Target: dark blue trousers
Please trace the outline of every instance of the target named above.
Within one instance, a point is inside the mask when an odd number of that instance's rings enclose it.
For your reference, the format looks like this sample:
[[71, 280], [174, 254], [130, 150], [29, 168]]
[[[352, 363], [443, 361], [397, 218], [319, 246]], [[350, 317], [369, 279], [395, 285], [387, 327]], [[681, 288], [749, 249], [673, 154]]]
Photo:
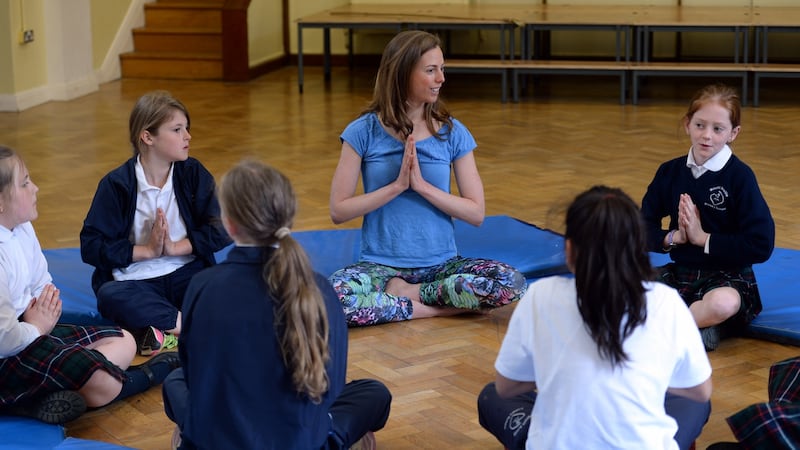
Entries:
[[[480, 424], [493, 435], [508, 449], [524, 449], [531, 418], [531, 412], [537, 395], [533, 392], [508, 399], [499, 398], [493, 381], [487, 385], [480, 394], [478, 400], [478, 412]], [[665, 400], [665, 408], [667, 413], [676, 420], [678, 427], [675, 437], [681, 450], [688, 450], [701, 432], [710, 415], [711, 407], [710, 402], [696, 402], [687, 398], [667, 393]]]
[[163, 276], [145, 280], [109, 281], [103, 284], [96, 293], [98, 310], [102, 316], [109, 319], [124, 328], [135, 330], [152, 326], [161, 330], [169, 330], [175, 328], [178, 313], [181, 309], [185, 292], [192, 276], [205, 267], [204, 262], [198, 258], [175, 271]]
[[[347, 383], [329, 411], [332, 421], [332, 429], [329, 434], [329, 438], [323, 449], [338, 450], [348, 449], [369, 431], [378, 431], [384, 427], [389, 417], [392, 395], [384, 384], [376, 380], [362, 379]], [[189, 393], [182, 367], [174, 370], [164, 381], [162, 388], [166, 416], [181, 428], [188, 409]]]

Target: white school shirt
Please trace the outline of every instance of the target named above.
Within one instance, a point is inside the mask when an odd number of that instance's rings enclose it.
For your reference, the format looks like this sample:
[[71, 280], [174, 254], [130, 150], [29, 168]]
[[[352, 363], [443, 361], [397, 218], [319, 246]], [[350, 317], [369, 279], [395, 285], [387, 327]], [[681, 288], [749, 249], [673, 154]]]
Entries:
[[0, 225], [0, 358], [6, 358], [17, 354], [40, 336], [40, 332], [34, 325], [19, 321], [19, 317], [25, 310], [32, 299], [39, 296], [45, 285], [53, 282], [48, 270], [47, 262], [43, 254], [31, 223], [27, 222], [14, 227], [13, 231]]
[[[135, 168], [138, 189], [135, 214], [130, 238], [134, 245], [144, 245], [148, 240], [156, 214], [157, 207], [164, 211], [169, 227], [169, 236], [172, 241], [178, 241], [187, 237], [186, 225], [180, 215], [178, 204], [174, 193], [172, 180], [174, 166], [170, 167], [166, 182], [162, 188], [155, 187], [148, 183], [140, 162], [140, 157], [137, 157]], [[162, 256], [157, 258], [135, 262], [124, 268], [112, 270], [112, 275], [116, 281], [151, 279], [171, 273], [195, 259], [194, 255], [183, 256]]]
[[600, 357], [596, 346], [585, 327], [577, 307], [574, 279], [566, 276], [557, 276], [539, 280], [531, 284], [515, 309], [495, 364], [497, 372], [509, 379], [537, 384], [538, 394], [532, 413], [526, 448], [556, 450], [616, 448], [621, 449], [679, 449], [674, 439], [678, 424], [664, 410], [664, 400], [668, 387], [685, 388], [697, 386], [709, 378], [711, 369], [698, 329], [687, 307], [674, 289], [659, 283], [647, 283], [647, 320], [625, 340], [624, 349], [630, 359], [626, 368], [612, 368], [608, 361]]
[[697, 179], [707, 171], [718, 172], [726, 165], [732, 155], [732, 151], [728, 145], [726, 144], [720, 151], [701, 165], [696, 164], [696, 162], [693, 157], [692, 148], [689, 149], [686, 166], [691, 169], [693, 177]]

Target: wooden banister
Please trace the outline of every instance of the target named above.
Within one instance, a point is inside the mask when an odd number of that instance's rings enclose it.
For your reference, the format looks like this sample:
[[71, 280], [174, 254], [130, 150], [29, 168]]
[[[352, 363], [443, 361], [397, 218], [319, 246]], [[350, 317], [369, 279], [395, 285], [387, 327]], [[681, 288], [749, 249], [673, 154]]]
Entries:
[[226, 0], [222, 12], [222, 45], [223, 67], [223, 80], [228, 81], [245, 81], [250, 80], [249, 63], [247, 11], [251, 0]]

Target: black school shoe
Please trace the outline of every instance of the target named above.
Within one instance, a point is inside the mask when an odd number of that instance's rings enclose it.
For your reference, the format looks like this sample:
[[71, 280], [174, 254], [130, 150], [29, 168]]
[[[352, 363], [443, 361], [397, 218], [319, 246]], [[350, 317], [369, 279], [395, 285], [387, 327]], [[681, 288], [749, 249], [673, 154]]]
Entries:
[[82, 415], [86, 410], [87, 406], [83, 397], [76, 391], [64, 391], [51, 392], [43, 397], [10, 407], [7, 412], [14, 415], [32, 418], [51, 424], [63, 424], [76, 419]]
[[163, 332], [151, 326], [150, 326], [143, 329], [132, 331], [137, 347], [137, 353], [141, 356], [151, 356], [156, 354], [162, 350], [162, 346], [166, 337]]
[[704, 328], [701, 328], [700, 331], [703, 343], [706, 351], [709, 352], [716, 350], [719, 345], [721, 339], [720, 330], [718, 326], [715, 325]]
[[[159, 353], [140, 365], [129, 366], [128, 370], [140, 370], [145, 373], [150, 383], [151, 387], [161, 384], [169, 373], [173, 370], [182, 366], [178, 352], [172, 351]], [[164, 365], [158, 370], [154, 371], [152, 367], [158, 365]]]

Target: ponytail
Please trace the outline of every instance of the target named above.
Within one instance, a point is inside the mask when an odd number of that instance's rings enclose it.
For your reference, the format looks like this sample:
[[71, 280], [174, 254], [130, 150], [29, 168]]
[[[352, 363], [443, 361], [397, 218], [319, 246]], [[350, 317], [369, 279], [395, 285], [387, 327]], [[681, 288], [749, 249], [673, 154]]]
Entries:
[[223, 216], [235, 224], [239, 235], [246, 237], [247, 241], [266, 249], [271, 255], [262, 266], [262, 276], [270, 296], [273, 300], [276, 333], [283, 359], [297, 392], [305, 394], [315, 403], [319, 403], [329, 386], [326, 366], [330, 359], [328, 338], [329, 326], [326, 307], [309, 260], [303, 248], [291, 235], [290, 228], [295, 215], [297, 204], [294, 192], [288, 179], [273, 167], [254, 161], [243, 161], [233, 168], [224, 176], [219, 189], [219, 197]]

